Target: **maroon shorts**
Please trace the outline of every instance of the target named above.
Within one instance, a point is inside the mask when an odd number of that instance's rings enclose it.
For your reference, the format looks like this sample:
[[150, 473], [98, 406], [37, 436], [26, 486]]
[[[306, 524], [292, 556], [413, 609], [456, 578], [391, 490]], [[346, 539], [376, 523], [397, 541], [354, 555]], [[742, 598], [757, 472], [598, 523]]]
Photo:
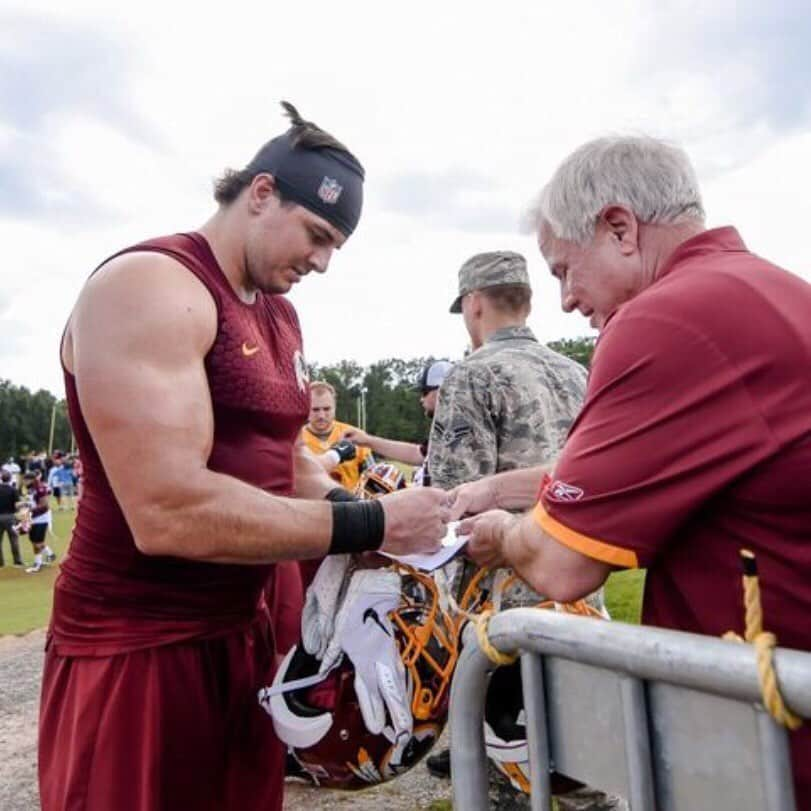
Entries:
[[301, 619], [304, 599], [301, 574], [298, 561], [283, 561], [275, 564], [273, 580], [269, 587], [267, 596], [272, 622], [277, 651], [282, 658], [293, 645], [299, 644], [301, 634]]
[[300, 572], [301, 572], [302, 585], [305, 592], [313, 580], [319, 567], [325, 558], [321, 557], [316, 559], [299, 561]]
[[274, 656], [266, 618], [246, 630], [215, 639], [152, 648], [105, 658], [58, 656], [49, 645], [44, 666], [39, 733], [39, 778], [42, 811], [177, 811], [183, 809], [210, 811], [281, 811], [284, 773], [284, 750], [274, 733], [271, 720], [257, 702], [257, 690], [271, 682]]

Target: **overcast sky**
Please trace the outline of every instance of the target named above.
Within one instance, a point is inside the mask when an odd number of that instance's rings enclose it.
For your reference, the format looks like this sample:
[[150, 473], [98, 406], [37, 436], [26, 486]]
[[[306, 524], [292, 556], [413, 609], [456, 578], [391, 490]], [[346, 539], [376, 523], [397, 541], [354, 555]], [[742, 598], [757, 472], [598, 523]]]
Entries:
[[3, 248], [0, 291], [0, 378], [62, 395], [58, 340], [75, 297], [91, 269], [113, 251], [145, 238], [198, 227], [212, 212], [211, 181], [224, 167], [243, 167], [263, 142], [287, 128], [278, 103], [283, 98], [347, 144], [367, 167], [366, 203], [360, 227], [323, 276], [310, 275], [292, 296], [301, 316], [308, 360], [326, 363], [346, 358], [365, 364], [385, 357], [460, 356], [467, 340], [460, 317], [448, 315], [460, 264], [477, 251], [509, 248], [527, 255], [536, 296], [530, 324], [542, 340], [590, 334], [585, 319], [559, 311], [558, 294], [532, 239], [518, 231], [521, 214], [562, 158], [586, 139], [607, 133], [649, 133], [678, 141], [693, 156], [703, 187], [709, 226], [735, 224], [751, 249], [811, 281], [807, 236], [811, 179], [811, 8], [805, 0], [782, 2], [512, 2], [329, 3], [316, 0], [298, 3], [137, 3], [124, 5], [82, 1], [4, 0], [0, 6], [0, 242]]

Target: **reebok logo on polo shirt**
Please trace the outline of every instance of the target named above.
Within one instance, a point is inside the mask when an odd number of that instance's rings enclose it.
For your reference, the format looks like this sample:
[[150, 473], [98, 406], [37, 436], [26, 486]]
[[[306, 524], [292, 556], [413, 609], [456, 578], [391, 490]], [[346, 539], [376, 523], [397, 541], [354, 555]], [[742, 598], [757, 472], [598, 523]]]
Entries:
[[546, 492], [547, 498], [553, 501], [566, 502], [571, 502], [578, 501], [583, 498], [584, 492], [581, 488], [568, 484], [559, 480], [555, 480], [549, 486]]

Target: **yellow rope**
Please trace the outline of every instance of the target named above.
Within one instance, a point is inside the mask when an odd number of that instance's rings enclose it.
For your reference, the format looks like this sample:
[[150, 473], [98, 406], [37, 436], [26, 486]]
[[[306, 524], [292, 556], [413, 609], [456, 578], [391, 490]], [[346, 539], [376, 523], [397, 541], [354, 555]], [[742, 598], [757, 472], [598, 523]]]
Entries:
[[[504, 653], [497, 649], [490, 641], [488, 633], [489, 621], [496, 612], [488, 603], [485, 609], [478, 613], [466, 610], [465, 606], [470, 605], [475, 601], [471, 598], [474, 588], [487, 573], [488, 569], [481, 569], [476, 575], [468, 586], [460, 604], [454, 606], [458, 615], [473, 622], [480, 647], [487, 657], [496, 665], [503, 666], [512, 664], [520, 657], [519, 653]], [[534, 607], [544, 609], [552, 609], [585, 616], [593, 616], [603, 618], [602, 614], [591, 606], [584, 600], [579, 600], [575, 602], [559, 604], [552, 601], [545, 601]], [[514, 574], [501, 585], [501, 594], [514, 582], [518, 581], [518, 576]]]
[[[778, 640], [773, 633], [763, 631], [763, 616], [755, 558], [749, 550], [742, 550], [741, 555], [744, 566], [743, 584], [745, 609], [745, 640], [733, 631], [725, 633], [723, 639], [752, 643], [756, 652], [759, 682], [765, 707], [774, 720], [792, 730], [798, 729], [802, 724], [802, 719], [789, 710], [782, 698], [773, 664], [773, 652]], [[501, 666], [513, 664], [519, 657], [519, 653], [503, 653], [492, 644], [488, 635], [489, 622], [494, 613], [492, 609], [488, 609], [474, 616], [463, 610], [459, 612], [473, 621], [480, 647], [486, 656], [495, 664]], [[566, 606], [573, 613], [582, 613], [574, 606]]]
[[779, 723], [791, 730], [797, 730], [802, 724], [802, 719], [790, 711], [784, 702], [779, 690], [776, 673], [773, 666], [773, 653], [777, 640], [773, 633], [765, 632], [760, 632], [753, 642], [757, 655], [758, 676], [766, 707], [771, 716]]
[[489, 621], [493, 614], [492, 610], [488, 609], [481, 613], [472, 617], [474, 623], [478, 641], [482, 650], [489, 659], [495, 664], [501, 666], [513, 664], [519, 657], [519, 653], [504, 653], [498, 650], [490, 641], [488, 634], [488, 629]]
[[744, 570], [743, 581], [745, 612], [745, 639], [733, 632], [727, 632], [722, 638], [754, 644], [757, 660], [758, 675], [764, 706], [775, 721], [791, 730], [797, 730], [802, 724], [802, 719], [793, 713], [787, 708], [780, 692], [776, 674], [773, 665], [773, 652], [778, 640], [773, 633], [763, 631], [763, 616], [756, 562], [754, 554], [748, 550], [740, 550]]
[[[744, 574], [743, 581], [745, 616], [745, 640], [752, 643], [763, 631], [763, 619], [758, 578], [757, 574], [753, 575]], [[754, 561], [754, 556], [750, 559]]]

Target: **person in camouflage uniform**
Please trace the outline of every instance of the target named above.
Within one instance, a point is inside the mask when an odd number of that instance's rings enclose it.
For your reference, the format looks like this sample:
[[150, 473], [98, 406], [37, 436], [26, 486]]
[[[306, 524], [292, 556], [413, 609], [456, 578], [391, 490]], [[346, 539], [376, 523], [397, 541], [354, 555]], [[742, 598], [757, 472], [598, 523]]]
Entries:
[[553, 459], [563, 445], [570, 426], [582, 405], [587, 375], [584, 367], [539, 343], [526, 323], [530, 311], [531, 291], [524, 257], [516, 253], [503, 251], [476, 255], [464, 264], [459, 273], [459, 293], [450, 310], [462, 314], [471, 339], [473, 352], [449, 372], [441, 387], [431, 435], [429, 461], [434, 484], [445, 489], [499, 472], [535, 466]]
[[[428, 463], [434, 486], [450, 490], [462, 484], [506, 471], [533, 468], [552, 462], [562, 448], [571, 425], [582, 406], [586, 385], [586, 371], [581, 365], [539, 343], [526, 322], [530, 312], [532, 292], [524, 257], [515, 252], [499, 251], [475, 255], [460, 267], [458, 293], [449, 312], [461, 313], [471, 340], [472, 352], [449, 372], [441, 386], [430, 437]], [[491, 767], [490, 792], [497, 808], [529, 808], [528, 796], [519, 794]], [[543, 598], [519, 580], [502, 595], [501, 608], [538, 604]], [[457, 600], [477, 568], [472, 562], [466, 562], [445, 571]], [[429, 769], [438, 776], [450, 771], [447, 751], [429, 758]], [[586, 792], [584, 808], [612, 808], [602, 793]], [[588, 599], [598, 609], [603, 609], [602, 591]], [[492, 588], [492, 576], [485, 585]]]
[[[500, 251], [474, 255], [460, 268], [458, 294], [449, 311], [462, 314], [474, 350], [448, 373], [441, 387], [430, 438], [428, 463], [433, 485], [449, 490], [461, 484], [505, 471], [530, 468], [552, 461], [563, 445], [570, 426], [580, 409], [585, 392], [586, 372], [582, 366], [539, 343], [526, 323], [531, 307], [531, 289], [524, 257], [514, 252]], [[518, 583], [505, 597], [504, 607], [533, 604], [542, 598]], [[472, 564], [457, 568], [452, 575], [452, 589], [458, 599], [473, 570]]]

